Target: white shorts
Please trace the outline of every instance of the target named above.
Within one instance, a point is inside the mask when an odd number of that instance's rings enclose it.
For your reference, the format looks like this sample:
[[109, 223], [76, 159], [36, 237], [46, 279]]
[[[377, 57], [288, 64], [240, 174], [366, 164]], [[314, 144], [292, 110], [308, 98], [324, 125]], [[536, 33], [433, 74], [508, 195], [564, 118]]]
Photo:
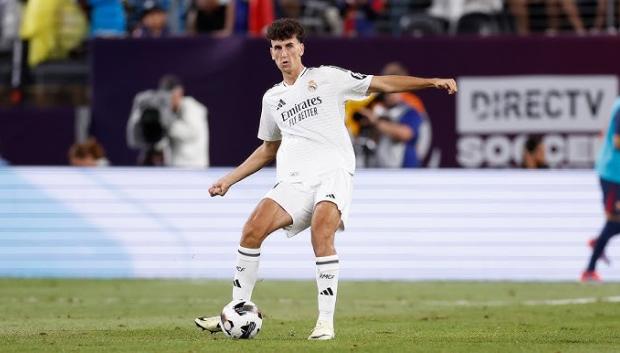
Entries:
[[291, 217], [294, 223], [284, 228], [288, 237], [292, 237], [302, 231], [310, 227], [313, 213], [316, 204], [323, 201], [330, 201], [336, 205], [341, 214], [341, 223], [338, 230], [344, 230], [347, 224], [349, 211], [352, 195], [352, 175], [343, 169], [338, 169], [319, 176], [311, 181], [280, 182], [264, 196], [277, 202]]

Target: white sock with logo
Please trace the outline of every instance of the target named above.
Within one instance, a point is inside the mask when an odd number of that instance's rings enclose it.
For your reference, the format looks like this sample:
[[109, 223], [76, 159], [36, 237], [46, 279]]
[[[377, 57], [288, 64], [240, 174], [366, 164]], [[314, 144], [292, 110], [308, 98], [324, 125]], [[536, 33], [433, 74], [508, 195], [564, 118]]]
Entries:
[[232, 296], [233, 300], [245, 299], [246, 300], [251, 300], [252, 292], [256, 282], [260, 258], [260, 248], [256, 249], [247, 248], [239, 246], [238, 250], [236, 267], [233, 282], [233, 289]]
[[337, 293], [339, 266], [339, 260], [338, 255], [330, 255], [332, 256], [318, 257], [316, 259], [317, 272], [316, 277], [318, 293], [318, 297], [319, 321], [325, 321], [332, 325], [335, 308]]

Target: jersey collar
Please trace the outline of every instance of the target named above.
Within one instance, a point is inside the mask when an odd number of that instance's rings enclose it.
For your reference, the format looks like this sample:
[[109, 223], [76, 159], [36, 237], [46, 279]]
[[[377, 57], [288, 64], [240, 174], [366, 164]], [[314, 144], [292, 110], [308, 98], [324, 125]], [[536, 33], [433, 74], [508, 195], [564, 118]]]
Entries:
[[287, 87], [291, 87], [295, 85], [302, 76], [307, 72], [308, 68], [307, 67], [303, 67], [305, 68], [303, 69], [295, 80], [295, 83], [292, 85], [287, 84], [284, 80], [282, 82], [283, 86]]

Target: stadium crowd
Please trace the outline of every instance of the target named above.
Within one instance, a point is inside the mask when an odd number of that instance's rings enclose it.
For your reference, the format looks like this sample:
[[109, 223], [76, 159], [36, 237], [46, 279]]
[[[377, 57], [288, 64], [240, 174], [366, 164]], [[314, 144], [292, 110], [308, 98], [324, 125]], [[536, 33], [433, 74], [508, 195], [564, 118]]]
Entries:
[[484, 35], [506, 33], [528, 34], [534, 32], [556, 33], [570, 31], [581, 34], [602, 32], [606, 28], [613, 30], [616, 21], [607, 12], [617, 12], [619, 2], [606, 0], [0, 0], [1, 33], [4, 40], [17, 36], [20, 31], [23, 38], [33, 38], [38, 29], [45, 29], [50, 33], [61, 31], [64, 36], [78, 37], [87, 31], [92, 36], [113, 37], [122, 36], [145, 37], [163, 37], [177, 35], [207, 34], [219, 37], [234, 35], [261, 35], [268, 24], [280, 17], [296, 18], [307, 28], [310, 35], [357, 36], [388, 35], [430, 35], [472, 33]]

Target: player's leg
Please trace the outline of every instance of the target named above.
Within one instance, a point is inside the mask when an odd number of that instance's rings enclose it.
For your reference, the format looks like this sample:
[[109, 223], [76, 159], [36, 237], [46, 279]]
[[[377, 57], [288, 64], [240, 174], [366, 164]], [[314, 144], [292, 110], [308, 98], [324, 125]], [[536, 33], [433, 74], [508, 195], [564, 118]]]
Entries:
[[[235, 267], [235, 274], [233, 280], [233, 289], [232, 294], [233, 300], [240, 299], [250, 300], [255, 285], [258, 272], [260, 253], [260, 247], [267, 236], [276, 230], [292, 224], [292, 218], [280, 205], [270, 198], [263, 198], [259, 203], [244, 225], [239, 247], [237, 253], [237, 261]], [[219, 316], [199, 317], [194, 320], [196, 325], [204, 330], [215, 332], [221, 331], [219, 324], [220, 320]]]
[[335, 234], [341, 223], [341, 214], [336, 204], [329, 201], [321, 201], [316, 205], [312, 219], [311, 226], [311, 239], [313, 248], [316, 258], [316, 268], [317, 266], [316, 278], [318, 294], [318, 303], [319, 315], [316, 327], [308, 339], [314, 339], [321, 340], [334, 338], [333, 321], [335, 307], [337, 294], [339, 269], [339, 261], [334, 244]]
[[239, 247], [237, 253], [237, 262], [235, 268], [235, 274], [233, 280], [233, 300], [242, 299], [251, 300], [252, 291], [255, 285], [258, 272], [261, 245], [268, 235], [272, 233], [276, 230], [288, 226], [293, 222], [291, 217], [280, 205], [270, 198], [263, 198], [259, 203], [244, 225]]
[[601, 279], [596, 272], [596, 263], [603, 253], [611, 237], [620, 233], [620, 185], [615, 183], [609, 182], [601, 179], [601, 187], [603, 192], [606, 216], [606, 222], [601, 232], [594, 245], [588, 266], [582, 275], [582, 281], [597, 281]]

